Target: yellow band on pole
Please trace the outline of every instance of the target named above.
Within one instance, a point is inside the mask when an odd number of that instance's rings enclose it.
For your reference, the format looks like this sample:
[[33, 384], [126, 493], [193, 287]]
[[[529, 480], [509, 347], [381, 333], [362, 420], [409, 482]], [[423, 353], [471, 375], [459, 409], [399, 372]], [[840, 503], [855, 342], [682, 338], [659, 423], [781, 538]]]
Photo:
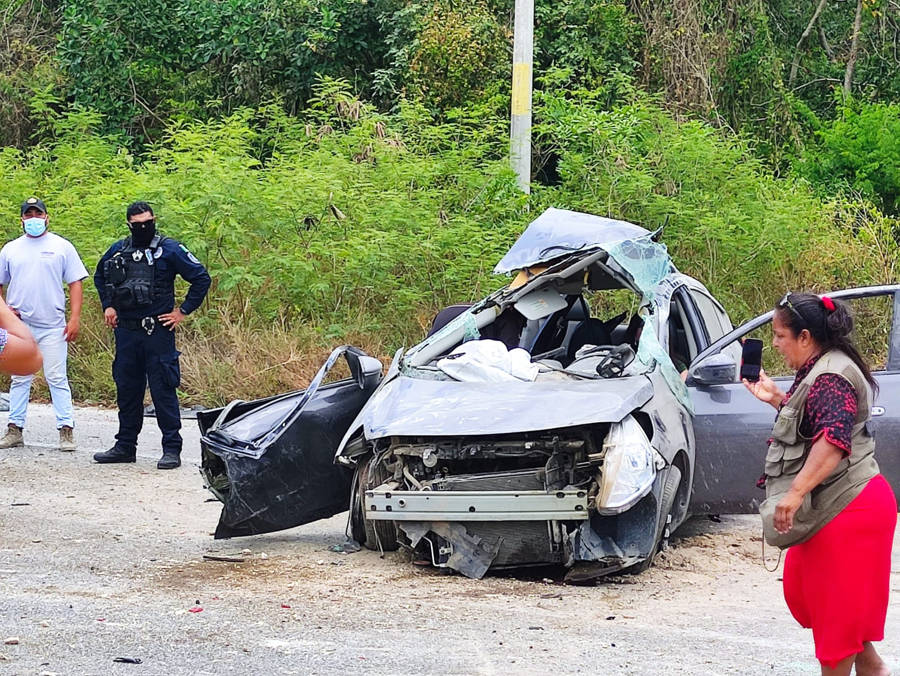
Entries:
[[531, 109], [530, 91], [531, 83], [531, 63], [514, 63], [513, 67], [511, 115], [517, 115], [528, 114]]

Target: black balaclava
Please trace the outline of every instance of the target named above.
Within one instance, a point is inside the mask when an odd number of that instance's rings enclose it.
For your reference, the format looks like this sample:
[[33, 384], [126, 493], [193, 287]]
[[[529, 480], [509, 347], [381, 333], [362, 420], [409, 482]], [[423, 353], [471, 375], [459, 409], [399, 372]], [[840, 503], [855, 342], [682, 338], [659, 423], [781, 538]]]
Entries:
[[129, 228], [131, 231], [131, 237], [133, 245], [138, 248], [148, 247], [156, 232], [155, 219], [142, 223], [129, 223]]

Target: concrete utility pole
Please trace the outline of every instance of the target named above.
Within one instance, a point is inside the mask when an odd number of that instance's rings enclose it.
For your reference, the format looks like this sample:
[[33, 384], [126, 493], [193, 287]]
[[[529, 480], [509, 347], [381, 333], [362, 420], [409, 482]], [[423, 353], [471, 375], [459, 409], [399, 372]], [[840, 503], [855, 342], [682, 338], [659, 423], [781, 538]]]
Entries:
[[526, 194], [530, 194], [531, 164], [531, 126], [532, 92], [533, 34], [534, 0], [515, 0], [514, 41], [512, 84], [510, 143], [510, 159], [512, 168], [517, 174], [519, 186]]

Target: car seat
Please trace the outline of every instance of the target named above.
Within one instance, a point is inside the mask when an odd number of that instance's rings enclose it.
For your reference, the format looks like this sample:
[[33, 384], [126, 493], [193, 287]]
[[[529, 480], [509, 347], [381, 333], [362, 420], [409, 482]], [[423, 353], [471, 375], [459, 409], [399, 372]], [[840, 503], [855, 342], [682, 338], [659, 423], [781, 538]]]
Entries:
[[604, 321], [597, 318], [588, 318], [581, 322], [574, 330], [569, 341], [567, 349], [567, 357], [569, 364], [573, 361], [578, 350], [586, 345], [609, 345], [612, 341], [609, 329]]
[[579, 295], [572, 294], [567, 297], [567, 306], [544, 319], [536, 320], [539, 324], [535, 332], [527, 331], [523, 332], [523, 341], [519, 344], [534, 355], [540, 355], [561, 348], [577, 326], [588, 316], [587, 306], [583, 298]]

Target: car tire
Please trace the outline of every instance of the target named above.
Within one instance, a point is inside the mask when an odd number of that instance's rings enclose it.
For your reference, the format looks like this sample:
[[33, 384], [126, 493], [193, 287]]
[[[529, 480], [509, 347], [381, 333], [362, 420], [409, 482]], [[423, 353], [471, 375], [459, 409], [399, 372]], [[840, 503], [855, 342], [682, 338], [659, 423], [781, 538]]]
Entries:
[[[382, 462], [373, 466], [374, 456], [365, 460], [358, 468], [358, 488], [354, 494], [358, 496], [358, 500], [354, 497], [354, 512], [351, 516], [351, 528], [355, 539], [368, 549], [376, 551], [395, 551], [399, 547], [397, 527], [394, 521], [376, 521], [365, 519], [363, 495], [365, 491], [377, 487], [390, 478], [388, 472]], [[360, 524], [363, 530], [360, 534]], [[362, 540], [357, 536], [362, 534]]]
[[351, 483], [350, 522], [350, 537], [362, 546], [366, 541], [365, 520], [363, 512], [363, 499], [364, 493], [361, 489], [360, 479], [364, 463], [357, 463]]
[[668, 536], [667, 530], [670, 522], [675, 501], [682, 476], [680, 469], [675, 465], [670, 465], [660, 497], [661, 508], [656, 526], [656, 533], [653, 547], [649, 556], [643, 561], [628, 568], [628, 572], [638, 574], [643, 572], [650, 568], [658, 554], [667, 542]]

